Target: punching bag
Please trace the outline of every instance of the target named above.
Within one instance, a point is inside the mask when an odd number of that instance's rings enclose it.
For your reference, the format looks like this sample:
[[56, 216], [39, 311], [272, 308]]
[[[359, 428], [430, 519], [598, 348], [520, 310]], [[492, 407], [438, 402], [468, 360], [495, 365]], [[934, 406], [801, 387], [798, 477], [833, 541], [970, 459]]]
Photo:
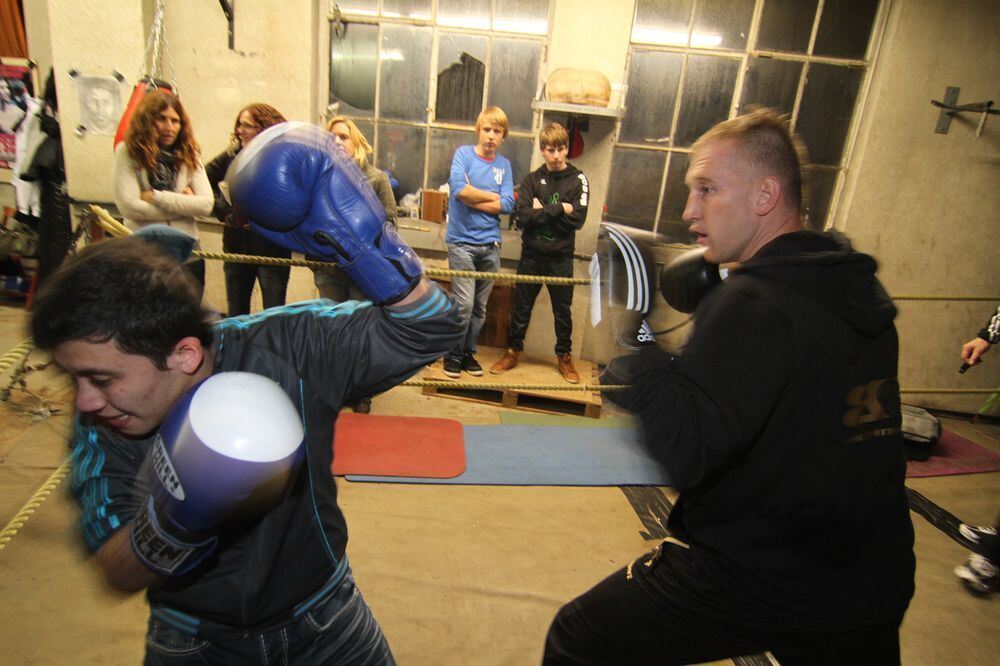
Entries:
[[172, 85], [164, 81], [147, 76], [141, 79], [136, 83], [124, 112], [117, 128], [113, 145], [114, 150], [124, 139], [129, 125], [135, 110], [141, 102], [147, 92], [159, 90], [173, 94], [174, 90]]

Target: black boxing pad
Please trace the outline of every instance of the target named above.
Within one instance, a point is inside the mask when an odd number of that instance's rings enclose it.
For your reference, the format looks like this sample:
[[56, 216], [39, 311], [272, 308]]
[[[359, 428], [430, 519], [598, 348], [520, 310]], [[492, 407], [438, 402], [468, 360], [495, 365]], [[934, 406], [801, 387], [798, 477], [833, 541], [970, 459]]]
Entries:
[[694, 313], [701, 300], [711, 289], [722, 282], [719, 266], [703, 259], [705, 248], [695, 248], [684, 252], [668, 263], [660, 273], [660, 290], [667, 303], [674, 309], [684, 313]]

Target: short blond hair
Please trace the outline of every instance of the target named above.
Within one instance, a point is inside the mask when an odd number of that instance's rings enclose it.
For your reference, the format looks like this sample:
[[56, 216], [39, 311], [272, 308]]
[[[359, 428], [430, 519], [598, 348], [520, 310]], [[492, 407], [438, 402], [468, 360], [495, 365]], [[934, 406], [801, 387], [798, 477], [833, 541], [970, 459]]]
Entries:
[[751, 168], [753, 177], [774, 176], [780, 180], [788, 207], [801, 213], [803, 198], [803, 185], [802, 164], [806, 162], [806, 151], [800, 138], [791, 131], [788, 116], [769, 108], [753, 108], [747, 113], [719, 123], [704, 133], [692, 146], [692, 150], [697, 150], [706, 144], [722, 140], [729, 140], [735, 142], [738, 156]]
[[332, 117], [327, 123], [326, 126], [327, 131], [332, 132], [334, 124], [341, 123], [347, 125], [349, 137], [355, 148], [354, 154], [352, 156], [360, 167], [364, 168], [368, 157], [373, 151], [370, 144], [356, 125], [350, 118], [342, 115]]
[[509, 125], [507, 116], [501, 108], [496, 106], [490, 106], [483, 110], [479, 115], [476, 122], [475, 128], [478, 133], [483, 126], [488, 125], [502, 129], [504, 139], [508, 136]]
[[549, 147], [560, 148], [564, 146], [568, 146], [569, 137], [567, 129], [558, 123], [550, 123], [543, 128], [539, 134], [539, 145], [543, 148], [549, 146]]

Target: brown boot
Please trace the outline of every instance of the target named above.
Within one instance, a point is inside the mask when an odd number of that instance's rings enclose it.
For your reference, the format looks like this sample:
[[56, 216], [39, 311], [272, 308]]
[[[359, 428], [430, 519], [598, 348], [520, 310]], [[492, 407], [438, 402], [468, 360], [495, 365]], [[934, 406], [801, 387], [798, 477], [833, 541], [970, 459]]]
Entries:
[[560, 373], [565, 380], [570, 383], [575, 384], [579, 383], [579, 376], [574, 366], [571, 354], [567, 353], [557, 356], [558, 362], [558, 368]]
[[512, 369], [518, 364], [519, 358], [519, 352], [511, 348], [508, 348], [503, 356], [491, 367], [490, 372], [492, 374], [500, 374]]

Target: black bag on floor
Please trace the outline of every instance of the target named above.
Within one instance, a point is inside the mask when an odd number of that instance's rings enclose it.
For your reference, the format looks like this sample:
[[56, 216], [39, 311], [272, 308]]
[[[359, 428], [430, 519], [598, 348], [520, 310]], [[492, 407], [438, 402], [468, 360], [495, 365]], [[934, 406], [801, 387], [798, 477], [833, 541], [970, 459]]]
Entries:
[[902, 430], [904, 441], [904, 450], [908, 460], [926, 461], [931, 455], [931, 450], [938, 440], [941, 428], [939, 419], [924, 409], [907, 405], [901, 405], [902, 417]]

